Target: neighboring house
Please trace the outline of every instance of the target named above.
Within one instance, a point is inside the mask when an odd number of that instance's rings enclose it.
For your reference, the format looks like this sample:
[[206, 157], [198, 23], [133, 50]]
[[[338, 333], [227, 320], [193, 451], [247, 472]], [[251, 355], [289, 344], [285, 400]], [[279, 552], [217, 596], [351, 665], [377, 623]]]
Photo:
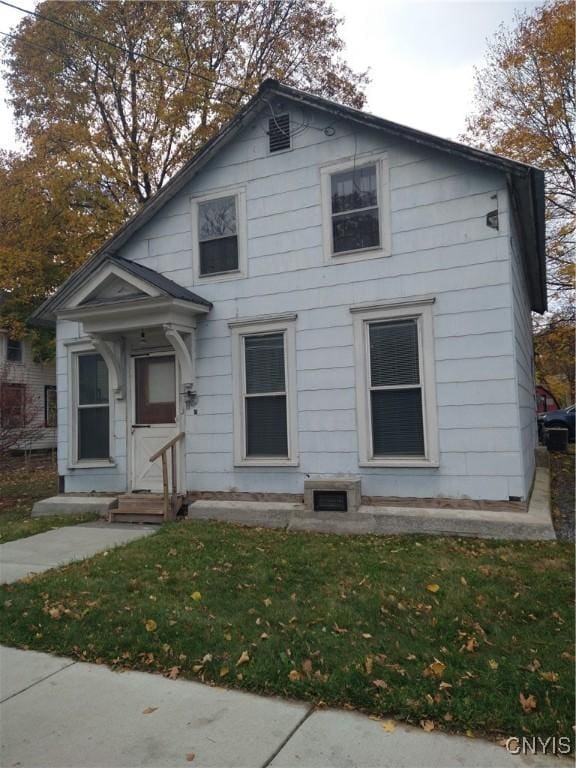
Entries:
[[180, 488], [208, 497], [245, 494], [301, 495], [307, 478], [356, 476], [365, 496], [515, 500], [529, 497], [535, 469], [536, 426], [530, 312], [546, 310], [544, 240], [544, 174], [535, 168], [392, 123], [267, 80], [253, 100], [34, 314], [35, 322], [56, 323], [59, 400], [59, 469], [66, 492], [161, 489], [161, 467], [148, 459], [181, 429], [186, 435], [177, 445]]
[[540, 385], [536, 385], [536, 393], [537, 413], [540, 414], [552, 411], [558, 410], [559, 406], [557, 401], [553, 394], [547, 389]]
[[[2, 444], [10, 442], [10, 447], [18, 451], [31, 451], [52, 449], [56, 447], [57, 437], [56, 371], [54, 362], [46, 363], [38, 363], [34, 361], [31, 345], [28, 341], [11, 338], [7, 332], [0, 329], [0, 431]], [[11, 440], [7, 440], [7, 432], [24, 437], [13, 446]]]

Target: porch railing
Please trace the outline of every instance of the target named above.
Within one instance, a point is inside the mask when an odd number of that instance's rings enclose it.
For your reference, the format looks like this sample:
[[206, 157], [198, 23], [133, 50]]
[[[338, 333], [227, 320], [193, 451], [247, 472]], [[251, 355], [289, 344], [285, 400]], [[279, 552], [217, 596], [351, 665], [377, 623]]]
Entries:
[[[164, 520], [174, 519], [176, 517], [178, 500], [177, 483], [176, 444], [185, 437], [185, 432], [180, 432], [169, 441], [150, 457], [150, 462], [154, 462], [161, 457], [162, 465], [163, 497], [163, 512]], [[171, 493], [169, 485], [167, 454], [169, 449], [171, 453]]]

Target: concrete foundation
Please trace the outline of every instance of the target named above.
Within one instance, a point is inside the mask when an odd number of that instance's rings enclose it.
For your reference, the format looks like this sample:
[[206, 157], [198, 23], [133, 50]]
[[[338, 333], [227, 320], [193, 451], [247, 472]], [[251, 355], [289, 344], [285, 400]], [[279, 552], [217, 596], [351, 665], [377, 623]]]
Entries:
[[197, 501], [189, 506], [188, 518], [240, 523], [246, 525], [302, 531], [349, 534], [434, 534], [438, 535], [529, 540], [543, 540], [556, 539], [550, 515], [549, 471], [541, 466], [537, 471], [532, 494], [527, 512], [514, 511], [367, 506], [359, 506], [355, 512], [314, 512], [302, 504], [271, 502], [213, 501], [205, 500]]
[[304, 481], [304, 505], [308, 513], [313, 513], [314, 509], [314, 491], [339, 491], [346, 492], [347, 496], [347, 511], [353, 513], [357, 511], [361, 504], [361, 482], [359, 478], [351, 477], [327, 476]]

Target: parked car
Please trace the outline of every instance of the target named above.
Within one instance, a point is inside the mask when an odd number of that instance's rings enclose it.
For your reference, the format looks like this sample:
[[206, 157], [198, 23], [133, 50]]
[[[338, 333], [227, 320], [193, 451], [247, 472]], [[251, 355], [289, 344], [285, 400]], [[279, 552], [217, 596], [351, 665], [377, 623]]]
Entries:
[[544, 439], [544, 433], [545, 429], [563, 427], [568, 429], [568, 437], [569, 441], [574, 442], [575, 438], [575, 428], [576, 404], [566, 408], [548, 412], [538, 416], [538, 430], [541, 441]]

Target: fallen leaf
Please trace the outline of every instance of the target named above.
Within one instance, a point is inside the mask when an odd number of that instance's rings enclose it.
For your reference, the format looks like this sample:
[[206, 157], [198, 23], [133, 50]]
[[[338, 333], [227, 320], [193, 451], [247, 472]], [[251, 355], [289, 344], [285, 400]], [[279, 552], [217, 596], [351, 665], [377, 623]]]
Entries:
[[381, 723], [381, 728], [387, 733], [392, 733], [394, 732], [396, 728], [396, 724], [391, 720], [386, 720]]
[[148, 619], [145, 623], [145, 627], [146, 631], [150, 632], [154, 632], [157, 630], [157, 626], [158, 626], [156, 621], [152, 619]]
[[236, 663], [236, 667], [237, 666], [247, 663], [250, 659], [249, 655], [247, 651], [243, 651], [241, 655]]
[[295, 682], [299, 681], [303, 678], [302, 677], [299, 671], [294, 669], [292, 670], [291, 670], [288, 676], [290, 681]]
[[541, 663], [538, 659], [534, 659], [531, 663], [527, 665], [527, 669], [532, 672], [534, 672], [541, 668]]
[[228, 675], [229, 673], [229, 668], [225, 666], [221, 668], [219, 672], [219, 677], [222, 678]]
[[148, 715], [154, 712], [159, 708], [157, 707], [148, 707], [143, 710], [142, 714]]
[[186, 761], [191, 762], [195, 759], [195, 753], [190, 752], [192, 753], [186, 753]]
[[424, 720], [420, 721], [420, 723], [421, 728], [426, 732], [431, 732], [434, 730], [435, 726], [434, 722], [430, 720]]
[[269, 607], [272, 605], [272, 601], [270, 598], [266, 598], [263, 600], [263, 604], [267, 607]]
[[231, 633], [228, 632], [224, 634], [224, 639], [228, 641], [230, 641], [232, 640], [232, 636]]
[[[436, 593], [440, 590], [440, 586], [439, 585], [435, 583], [431, 583], [426, 586], [427, 591], [431, 592], [432, 593]], [[429, 721], [424, 721], [427, 722], [431, 722]]]
[[466, 643], [464, 647], [467, 652], [474, 652], [478, 647], [478, 642], [475, 637], [470, 637]]
[[446, 669], [446, 665], [437, 659], [435, 659], [432, 663], [427, 666], [422, 673], [424, 677], [431, 677], [429, 676], [437, 677], [441, 677]]
[[260, 639], [268, 639], [269, 637], [269, 635], [265, 632], [260, 635]]
[[471, 729], [467, 729], [465, 732], [466, 736], [469, 738], [475, 738], [475, 734], [474, 733]]
[[371, 656], [367, 656], [365, 660], [365, 666], [366, 674], [370, 675], [372, 673], [373, 669], [373, 657]]
[[202, 597], [202, 594], [198, 591], [194, 591], [190, 596], [192, 600], [196, 602], [201, 601]]
[[441, 681], [439, 685], [439, 689], [442, 690], [449, 689], [453, 687], [452, 685], [444, 681]]
[[362, 633], [362, 638], [367, 639], [372, 639], [372, 635], [369, 633]]
[[302, 671], [308, 675], [312, 672], [312, 661], [309, 659], [307, 659], [302, 662]]
[[177, 679], [180, 673], [180, 667], [176, 666], [173, 666], [169, 671], [167, 677], [172, 680]]
[[208, 653], [207, 655], [206, 653], [202, 659], [202, 663], [203, 665], [207, 663], [212, 661], [213, 657], [212, 654]]
[[488, 662], [490, 669], [494, 670], [498, 669], [499, 665], [497, 661], [493, 659], [489, 659]]
[[381, 679], [377, 679], [372, 681], [372, 685], [376, 686], [375, 687], [384, 689], [388, 687], [386, 682]]
[[540, 672], [540, 674], [541, 678], [549, 682], [558, 682], [559, 678], [559, 674], [551, 671], [552, 672]]
[[519, 700], [523, 710], [526, 714], [537, 708], [537, 701], [534, 695], [530, 694], [526, 696], [521, 692], [519, 695]]

